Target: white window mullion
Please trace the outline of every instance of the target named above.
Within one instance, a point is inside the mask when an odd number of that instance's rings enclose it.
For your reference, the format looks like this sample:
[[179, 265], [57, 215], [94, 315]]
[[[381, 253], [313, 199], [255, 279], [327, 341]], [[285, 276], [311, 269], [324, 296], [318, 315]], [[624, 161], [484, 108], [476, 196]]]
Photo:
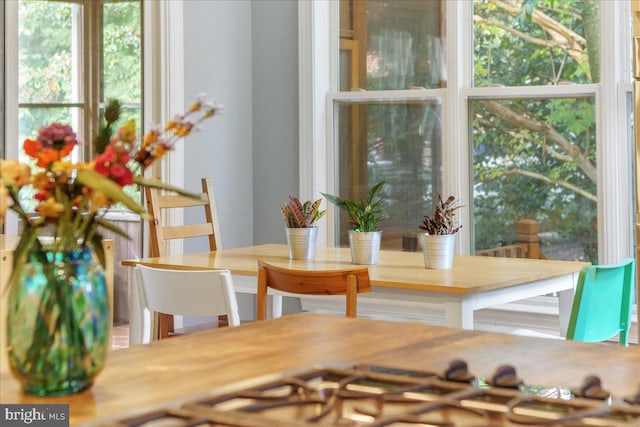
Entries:
[[[19, 100], [18, 91], [18, 67], [13, 65], [18, 63], [18, 2], [9, 1], [4, 3], [5, 11], [5, 112], [5, 154], [7, 159], [17, 159], [19, 150], [18, 108], [17, 108]], [[12, 210], [8, 210], [4, 231], [7, 234], [18, 234], [18, 217]]]
[[[305, 200], [318, 198], [320, 192], [332, 191], [329, 187], [328, 164], [333, 160], [328, 156], [332, 142], [332, 131], [327, 128], [330, 113], [326, 95], [336, 89], [338, 39], [337, 2], [326, 0], [309, 1], [298, 2], [299, 58], [299, 187], [300, 198]], [[318, 244], [325, 245], [330, 237], [326, 227], [318, 236]]]
[[620, 31], [601, 31], [601, 91], [598, 98], [597, 122], [599, 126], [598, 137], [598, 219], [598, 250], [600, 263], [615, 263], [630, 255], [631, 241], [630, 195], [632, 190], [629, 186], [631, 171], [621, 166], [626, 164], [628, 151], [628, 140], [626, 134], [626, 126], [619, 126], [619, 118], [625, 118], [624, 99], [619, 99], [621, 93], [618, 89], [620, 82], [629, 81], [628, 68], [622, 65], [628, 63], [629, 41], [631, 32], [630, 25], [630, 2], [602, 2], [600, 6], [601, 28], [618, 28]]
[[[464, 201], [459, 213], [461, 224], [470, 224], [472, 216], [471, 207], [471, 193], [469, 188], [470, 176], [468, 131], [468, 111], [466, 99], [460, 96], [463, 88], [471, 86], [471, 78], [473, 70], [472, 26], [473, 18], [473, 2], [446, 2], [446, 29], [460, 28], [461, 31], [447, 31], [447, 65], [447, 88], [443, 112], [444, 125], [442, 131], [443, 137], [442, 141], [443, 191], [445, 195], [454, 194], [458, 200]], [[463, 254], [469, 254], [471, 238], [471, 227], [467, 226], [461, 229], [456, 240], [456, 253]]]
[[[143, 69], [144, 81], [144, 115], [145, 126], [155, 123], [166, 123], [174, 112], [183, 111], [185, 107], [184, 98], [184, 72], [183, 7], [182, 2], [160, 2], [152, 0], [145, 0], [143, 4], [144, 50]], [[177, 187], [184, 187], [184, 144], [177, 144], [169, 157], [165, 156], [159, 165], [154, 165], [152, 174], [163, 181]], [[183, 224], [183, 212], [172, 212], [167, 222], [172, 225]], [[169, 255], [182, 253], [182, 241], [171, 241], [168, 250]]]

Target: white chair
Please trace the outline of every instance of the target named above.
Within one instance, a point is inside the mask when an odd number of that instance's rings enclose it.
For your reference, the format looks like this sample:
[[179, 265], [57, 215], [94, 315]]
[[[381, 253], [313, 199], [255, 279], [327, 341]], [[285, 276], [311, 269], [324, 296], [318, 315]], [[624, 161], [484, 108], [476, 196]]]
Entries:
[[204, 270], [194, 271], [158, 269], [140, 265], [135, 268], [133, 284], [133, 300], [137, 302], [136, 312], [130, 315], [130, 345], [143, 344], [160, 338], [157, 313], [191, 316], [206, 316], [227, 315], [229, 326], [236, 326], [240, 324], [237, 302], [231, 274], [226, 270]]

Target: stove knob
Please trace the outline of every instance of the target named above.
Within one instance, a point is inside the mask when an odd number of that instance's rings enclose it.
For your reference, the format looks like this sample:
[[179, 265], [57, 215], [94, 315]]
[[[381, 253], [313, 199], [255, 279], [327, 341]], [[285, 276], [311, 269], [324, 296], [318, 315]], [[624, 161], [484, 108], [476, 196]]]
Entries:
[[607, 400], [610, 396], [610, 392], [603, 389], [601, 385], [601, 381], [596, 375], [586, 377], [579, 389], [572, 389], [571, 392], [577, 397], [600, 400]]
[[466, 362], [462, 360], [454, 360], [450, 362], [449, 366], [444, 373], [439, 375], [439, 378], [446, 381], [452, 381], [457, 382], [470, 383], [475, 380], [475, 376], [468, 372], [468, 366]]
[[630, 404], [633, 405], [640, 405], [640, 386], [638, 386], [638, 389], [634, 395], [629, 396], [625, 398], [624, 399], [625, 402]]
[[524, 382], [517, 377], [516, 369], [510, 365], [500, 365], [496, 370], [493, 375], [488, 382], [492, 387], [509, 388], [517, 389]]

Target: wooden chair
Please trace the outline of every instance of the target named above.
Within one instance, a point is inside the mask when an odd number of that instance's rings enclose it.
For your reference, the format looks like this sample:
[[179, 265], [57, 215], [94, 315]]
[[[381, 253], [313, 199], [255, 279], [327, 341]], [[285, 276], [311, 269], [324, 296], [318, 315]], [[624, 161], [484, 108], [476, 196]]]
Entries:
[[346, 317], [356, 317], [357, 309], [357, 294], [372, 291], [367, 267], [362, 267], [339, 270], [314, 271], [289, 269], [272, 265], [259, 259], [258, 264], [258, 276], [256, 320], [266, 320], [267, 292], [269, 288], [283, 292], [304, 295], [346, 295]]
[[[154, 217], [149, 223], [151, 246], [151, 257], [167, 256], [167, 242], [171, 240], [204, 237], [208, 238], [209, 248], [212, 251], [222, 248], [212, 181], [208, 178], [202, 178], [201, 183], [203, 192], [199, 200], [176, 194], [162, 194], [156, 189], [145, 187], [145, 196], [148, 213]], [[168, 214], [170, 209], [185, 209], [188, 208], [204, 208], [204, 223], [172, 226], [163, 223], [163, 215]], [[160, 331], [161, 337], [167, 337], [173, 330], [173, 316], [160, 315]], [[219, 325], [227, 324], [227, 316], [219, 316]]]
[[189, 271], [160, 269], [139, 265], [135, 269], [136, 279], [134, 283], [137, 304], [137, 315], [132, 317], [130, 340], [131, 345], [148, 343], [151, 341], [163, 338], [159, 333], [158, 312], [176, 315], [199, 316], [207, 316], [224, 314], [228, 317], [230, 326], [236, 326], [240, 324], [237, 302], [232, 279], [230, 272], [226, 270], [193, 270]]
[[[176, 194], [162, 194], [156, 189], [145, 187], [147, 210], [154, 217], [150, 222], [151, 248], [151, 257], [167, 256], [167, 240], [182, 239], [207, 236], [211, 252], [222, 248], [212, 183], [210, 179], [204, 177], [201, 182], [203, 192], [200, 200]], [[195, 207], [204, 207], [206, 223], [174, 226], [164, 225], [162, 221], [162, 214], [171, 209], [197, 208]]]

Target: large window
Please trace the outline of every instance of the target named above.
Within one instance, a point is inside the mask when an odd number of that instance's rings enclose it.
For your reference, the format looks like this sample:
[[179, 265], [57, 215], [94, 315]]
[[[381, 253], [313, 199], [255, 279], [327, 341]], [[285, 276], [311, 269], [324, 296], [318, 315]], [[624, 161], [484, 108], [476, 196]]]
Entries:
[[[436, 90], [446, 86], [443, 11], [445, 7], [438, 2], [394, 1], [396, 2], [341, 0], [340, 5], [340, 92], [334, 95], [334, 116], [339, 196], [353, 199], [364, 198], [371, 186], [380, 181], [385, 181], [384, 194], [388, 219], [381, 224], [383, 231], [382, 248], [400, 249], [407, 244], [406, 236], [412, 236], [435, 195], [442, 187], [442, 114], [443, 92]], [[342, 245], [348, 245], [347, 230], [349, 226], [346, 214], [341, 211], [341, 219], [337, 222], [336, 241]]]
[[[423, 215], [429, 211], [437, 194], [454, 194], [464, 201], [459, 251], [466, 254], [515, 242], [516, 221], [533, 218], [540, 224], [541, 252], [548, 258], [611, 263], [631, 254], [631, 169], [616, 165], [628, 165], [630, 117], [626, 100], [630, 93], [630, 36], [630, 14], [624, 2], [602, 2], [597, 0], [537, 1], [511, 1], [475, 0], [471, 2], [341, 0], [336, 13], [336, 76], [329, 93], [329, 173], [323, 183], [343, 197], [358, 198], [374, 183], [385, 179], [389, 219], [382, 223], [384, 248], [402, 249], [403, 238], [416, 232]], [[344, 218], [337, 218], [329, 242], [346, 246]], [[615, 23], [618, 32], [605, 32]]]
[[[474, 62], [473, 85], [485, 89], [469, 101], [473, 179], [473, 193], [474, 249], [479, 250], [515, 243], [515, 223], [522, 218], [533, 218], [540, 224], [541, 248], [546, 258], [597, 262], [597, 146], [595, 85], [586, 87], [584, 95], [578, 97], [568, 92], [577, 86], [600, 82], [600, 28], [599, 1], [540, 2], [530, 10], [507, 3], [475, 0], [474, 5]], [[543, 97], [531, 98], [519, 89], [530, 86], [545, 86], [554, 88]], [[510, 88], [509, 99], [495, 98], [495, 86]]]
[[[99, 119], [109, 99], [119, 99], [123, 107], [122, 121], [132, 117], [142, 124], [141, 107], [142, 97], [141, 4], [140, 0], [118, 1], [39, 1], [21, 0], [18, 5], [18, 112], [19, 128], [18, 141], [11, 142], [19, 145], [27, 137], [36, 137], [39, 127], [55, 122], [69, 124], [76, 132], [81, 143], [72, 155], [76, 158], [90, 158], [97, 148], [92, 146]], [[23, 190], [21, 197], [27, 200], [33, 196]], [[24, 161], [28, 159], [19, 149], [19, 158]]]

